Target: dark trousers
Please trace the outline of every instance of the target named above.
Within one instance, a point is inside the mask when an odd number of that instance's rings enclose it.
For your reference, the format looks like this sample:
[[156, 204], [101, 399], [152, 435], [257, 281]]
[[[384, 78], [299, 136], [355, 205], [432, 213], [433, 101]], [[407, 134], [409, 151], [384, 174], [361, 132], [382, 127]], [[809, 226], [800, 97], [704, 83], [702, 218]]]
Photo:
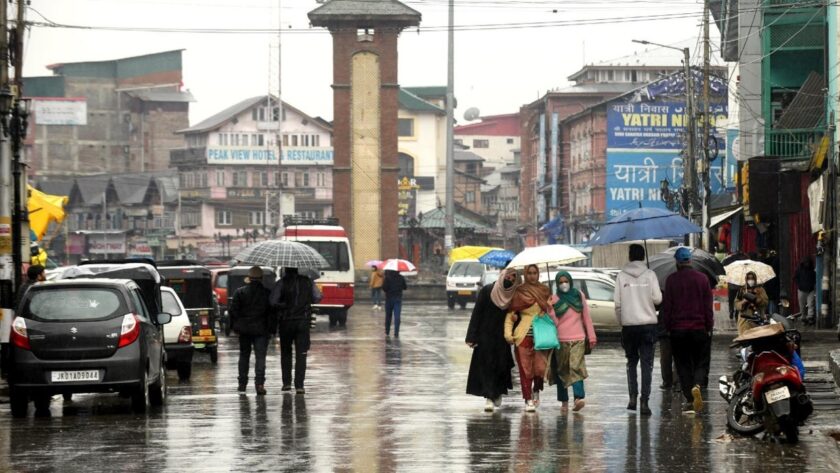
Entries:
[[304, 383], [307, 360], [307, 354], [310, 347], [310, 321], [308, 317], [304, 319], [284, 320], [279, 321], [279, 335], [281, 347], [281, 358], [282, 380], [283, 386], [292, 386], [292, 350], [294, 346], [295, 355], [294, 366], [294, 387], [301, 389], [304, 387]]
[[673, 355], [676, 362], [682, 392], [686, 400], [692, 401], [691, 389], [696, 385], [702, 386], [705, 375], [704, 360], [706, 347], [709, 342], [709, 336], [705, 331], [697, 330], [695, 331], [671, 331], [671, 340]]
[[385, 331], [386, 335], [390, 335], [390, 330], [392, 319], [393, 317], [394, 325], [394, 331], [395, 337], [399, 337], [400, 320], [402, 303], [402, 299], [392, 299], [386, 298], [385, 305], [386, 318], [385, 319]]
[[659, 338], [660, 356], [660, 371], [663, 385], [669, 388], [680, 381], [675, 369], [670, 336], [662, 336]]
[[706, 338], [706, 342], [703, 349], [703, 357], [702, 361], [703, 373], [704, 373], [703, 378], [701, 385], [703, 388], [708, 387], [709, 381], [709, 376], [711, 360], [712, 346], [712, 337], [708, 336]]
[[239, 334], [239, 361], [238, 365], [239, 373], [238, 379], [240, 387], [248, 384], [250, 358], [253, 347], [255, 356], [255, 385], [265, 385], [266, 359], [268, 344], [268, 336], [261, 336], [247, 335]]
[[642, 380], [641, 393], [641, 401], [647, 401], [650, 397], [655, 348], [657, 337], [657, 324], [629, 326], [622, 327], [621, 338], [622, 346], [625, 350], [627, 379], [630, 399], [636, 399], [639, 395], [637, 371], [637, 366], [641, 360], [641, 376]]
[[371, 296], [373, 305], [378, 306], [380, 306], [382, 302], [382, 291], [381, 287], [379, 288], [372, 288], [371, 291]]

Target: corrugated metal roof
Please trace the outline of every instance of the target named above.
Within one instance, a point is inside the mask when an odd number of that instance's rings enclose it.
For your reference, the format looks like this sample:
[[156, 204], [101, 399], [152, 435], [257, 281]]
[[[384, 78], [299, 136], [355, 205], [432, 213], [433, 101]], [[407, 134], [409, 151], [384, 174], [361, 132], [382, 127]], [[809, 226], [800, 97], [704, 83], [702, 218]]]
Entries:
[[[436, 208], [424, 213], [421, 221], [419, 227], [425, 229], [441, 229], [445, 228], [446, 213], [444, 208]], [[493, 230], [488, 226], [463, 215], [456, 211], [455, 214], [455, 228], [460, 229], [472, 229], [478, 233], [488, 233]], [[400, 228], [408, 228], [407, 224], [401, 224]]]
[[396, 0], [331, 0], [307, 14], [313, 26], [328, 26], [339, 23], [346, 23], [359, 24], [364, 21], [377, 22], [384, 22], [406, 26], [414, 26], [419, 25], [421, 18], [421, 13]]
[[567, 94], [582, 94], [605, 93], [623, 93], [637, 88], [642, 84], [638, 83], [592, 83], [582, 85], [569, 87], [557, 90], [551, 91], [550, 94], [558, 93]]
[[84, 205], [88, 205], [100, 203], [102, 202], [102, 196], [109, 184], [111, 176], [106, 174], [107, 175], [80, 176], [75, 179], [80, 193], [80, 196]]
[[65, 80], [63, 76], [42, 76], [40, 77], [23, 77], [23, 90], [26, 97], [65, 97]]
[[808, 129], [822, 126], [825, 112], [825, 95], [823, 91], [825, 84], [822, 76], [815, 72], [811, 72], [789, 105], [774, 126], [775, 129]]
[[[188, 128], [176, 131], [177, 134], [192, 133], [197, 133], [211, 131], [223, 125], [233, 118], [258, 104], [267, 102], [267, 95], [251, 97], [233, 105]], [[324, 129], [332, 133], [332, 128], [328, 126], [324, 120], [313, 118], [295, 107], [283, 101], [283, 109], [290, 110], [302, 116], [315, 125]], [[277, 97], [271, 96], [272, 103], [276, 103]]]
[[446, 111], [406, 90], [401, 88], [399, 91], [398, 98], [400, 107], [410, 111], [419, 112], [431, 112], [440, 115], [444, 115]]
[[75, 183], [75, 178], [51, 178], [43, 180], [37, 180], [34, 187], [47, 194], [65, 196], [69, 196]]
[[447, 93], [447, 86], [421, 86], [419, 87], [403, 87], [402, 89], [407, 91], [419, 97], [424, 98], [445, 98]]
[[454, 161], [459, 162], [483, 162], [484, 160], [482, 157], [470, 151], [458, 150], [454, 150]]
[[126, 94], [148, 102], [195, 102], [195, 99], [190, 91], [163, 90], [155, 89], [149, 89], [145, 90], [128, 91]]

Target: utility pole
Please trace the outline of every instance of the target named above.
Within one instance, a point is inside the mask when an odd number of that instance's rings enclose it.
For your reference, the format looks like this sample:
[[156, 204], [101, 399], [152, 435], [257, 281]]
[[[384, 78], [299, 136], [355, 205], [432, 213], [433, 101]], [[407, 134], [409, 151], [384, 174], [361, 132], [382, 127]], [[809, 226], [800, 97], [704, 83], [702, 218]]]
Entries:
[[454, 74], [454, 0], [449, 0], [448, 15], [448, 56], [447, 77], [446, 112], [447, 117], [446, 124], [447, 128], [446, 143], [446, 198], [445, 233], [445, 249], [448, 256], [454, 246], [455, 222], [454, 187]]
[[712, 253], [710, 233], [710, 199], [711, 195], [710, 176], [710, 152], [709, 148], [710, 132], [710, 119], [709, 115], [710, 107], [710, 89], [709, 85], [710, 79], [710, 17], [710, 11], [709, 0], [704, 0], [703, 28], [704, 42], [704, 55], [703, 86], [704, 103], [703, 118], [703, 147], [704, 153], [701, 167], [704, 188], [702, 206], [702, 230], [703, 228], [702, 241], [703, 249]]
[[23, 208], [24, 201], [22, 193], [21, 151], [25, 137], [26, 125], [28, 110], [21, 110], [23, 86], [22, 80], [23, 70], [23, 46], [25, 26], [25, 4], [23, 0], [18, 0], [17, 19], [15, 29], [14, 79], [15, 85], [15, 99], [12, 108], [12, 118], [10, 123], [12, 130], [12, 175], [13, 197], [12, 222], [12, 245], [14, 272], [14, 290], [17, 291], [22, 281], [22, 267], [23, 261], [22, 242]]
[[[284, 114], [282, 96], [282, 4], [282, 0], [278, 0], [278, 33], [277, 37], [278, 43], [278, 87], [277, 91], [278, 107], [277, 144], [278, 151], [277, 164], [277, 174], [278, 182], [274, 183], [277, 189], [277, 227], [282, 226], [283, 213], [282, 196], [283, 191], [282, 178], [283, 133], [283, 118]], [[265, 218], [268, 219], [268, 214]]]
[[[9, 87], [9, 61], [7, 20], [8, 16], [8, 2], [0, 0], [0, 93], [2, 97], [0, 105], [0, 119], [2, 130], [0, 130], [0, 279], [2, 283], [0, 293], [3, 297], [2, 307], [7, 309], [12, 308], [13, 300], [12, 293], [17, 289], [12, 286], [14, 278], [13, 272], [14, 268], [12, 261], [11, 214], [10, 175], [11, 169], [9, 159], [9, 151], [7, 147], [9, 128], [8, 118], [11, 95], [11, 91]], [[4, 318], [8, 319], [10, 315], [4, 313]]]

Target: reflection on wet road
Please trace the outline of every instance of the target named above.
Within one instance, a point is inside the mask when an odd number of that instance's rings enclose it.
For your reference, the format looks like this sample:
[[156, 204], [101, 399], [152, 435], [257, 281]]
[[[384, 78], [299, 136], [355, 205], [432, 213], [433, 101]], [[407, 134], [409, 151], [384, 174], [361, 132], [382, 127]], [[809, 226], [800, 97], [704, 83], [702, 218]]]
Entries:
[[[651, 403], [655, 415], [647, 419], [627, 412], [623, 353], [615, 342], [604, 342], [588, 357], [587, 406], [581, 414], [561, 414], [553, 386], [542, 396], [543, 402], [536, 414], [526, 414], [517, 390], [505, 399], [502, 408], [491, 414], [482, 412], [483, 400], [463, 394], [471, 352], [463, 343], [469, 311], [449, 311], [443, 306], [406, 305], [400, 339], [385, 339], [381, 313], [364, 306], [353, 308], [346, 329], [329, 329], [322, 320], [314, 332], [305, 396], [280, 393], [278, 345], [269, 350], [267, 396], [255, 397], [252, 384], [246, 396], [236, 394], [236, 339], [223, 339], [217, 368], [199, 353], [190, 383], [178, 384], [175, 372], [169, 372], [170, 394], [165, 408], [141, 416], [131, 412], [128, 401], [112, 395], [77, 395], [71, 403], [54, 397], [51, 418], [12, 419], [5, 404], [0, 407], [0, 471], [280, 471], [648, 471], [840, 471], [840, 448], [828, 433], [840, 430], [838, 411], [817, 411], [803, 431], [800, 445], [776, 445], [759, 440], [726, 436], [724, 404], [713, 387], [706, 394], [708, 410], [699, 417], [681, 415], [678, 396], [655, 389]], [[734, 370], [736, 360], [728, 355], [723, 343], [716, 343], [711, 379]], [[805, 358], [823, 360], [827, 346], [804, 346]]]

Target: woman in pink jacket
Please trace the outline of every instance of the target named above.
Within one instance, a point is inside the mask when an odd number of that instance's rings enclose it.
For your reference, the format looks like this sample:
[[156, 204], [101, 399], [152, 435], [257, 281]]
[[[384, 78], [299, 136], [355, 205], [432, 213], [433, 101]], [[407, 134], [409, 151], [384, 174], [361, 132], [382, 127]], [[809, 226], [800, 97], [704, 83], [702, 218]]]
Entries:
[[567, 271], [559, 271], [555, 278], [557, 299], [553, 306], [555, 314], [559, 340], [562, 348], [555, 350], [555, 380], [557, 384], [557, 398], [561, 403], [562, 412], [567, 412], [569, 406], [568, 387], [572, 386], [574, 398], [573, 411], [580, 411], [585, 405], [584, 379], [588, 377], [585, 360], [587, 338], [590, 350], [598, 343], [585, 297], [583, 293], [573, 285], [573, 279]]

